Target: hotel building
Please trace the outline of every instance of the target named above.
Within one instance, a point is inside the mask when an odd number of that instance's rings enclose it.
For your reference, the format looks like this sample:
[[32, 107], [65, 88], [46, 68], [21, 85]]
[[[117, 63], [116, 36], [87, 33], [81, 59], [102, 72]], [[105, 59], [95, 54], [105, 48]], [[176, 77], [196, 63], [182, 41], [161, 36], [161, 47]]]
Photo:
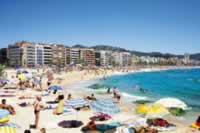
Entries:
[[65, 60], [66, 62], [65, 57], [65, 46], [64, 45], [60, 45], [56, 44], [57, 45], [51, 45], [52, 49], [52, 64], [56, 65], [60, 65], [64, 66], [65, 64]]
[[83, 61], [84, 64], [87, 65], [95, 65], [95, 53], [94, 49], [80, 49], [80, 60]]
[[80, 61], [80, 49], [78, 48], [73, 48], [71, 49], [70, 50], [70, 64], [78, 64]]

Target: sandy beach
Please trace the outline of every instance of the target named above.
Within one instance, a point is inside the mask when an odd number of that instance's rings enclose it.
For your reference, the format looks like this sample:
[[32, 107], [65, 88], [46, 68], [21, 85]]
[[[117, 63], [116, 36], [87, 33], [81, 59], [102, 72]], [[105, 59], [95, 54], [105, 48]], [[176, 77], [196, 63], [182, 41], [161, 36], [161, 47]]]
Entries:
[[[173, 69], [176, 67], [155, 67], [153, 68], [147, 68], [127, 70], [126, 72], [117, 70], [111, 70], [101, 71], [97, 74], [94, 70], [85, 70], [81, 71], [75, 70], [70, 72], [66, 72], [54, 73], [54, 79], [52, 82], [53, 85], [60, 85], [65, 90], [66, 90], [64, 95], [67, 96], [70, 92], [74, 98], [78, 98], [83, 97], [89, 95], [87, 91], [78, 91], [77, 89], [69, 88], [68, 89], [67, 84], [75, 84], [81, 81], [88, 80], [92, 80], [109, 76], [117, 74], [123, 74], [132, 72], [151, 71], [156, 70], [154, 71], [160, 70]], [[90, 109], [91, 110], [82, 110], [77, 112], [72, 110], [70, 113], [65, 113], [61, 115], [54, 115], [52, 110], [50, 109], [41, 111], [40, 115], [39, 128], [37, 129], [31, 129], [31, 133], [40, 133], [40, 128], [46, 128], [47, 133], [77, 133], [81, 132], [81, 127], [77, 128], [62, 128], [57, 126], [57, 123], [63, 120], [81, 120], [84, 124], [83, 126], [89, 122], [89, 118], [94, 115], [94, 111]], [[30, 124], [34, 124], [34, 111], [33, 106], [21, 107], [17, 104], [24, 102], [34, 103], [34, 99], [26, 99], [20, 100], [19, 97], [21, 96], [28, 95], [33, 96], [40, 95], [44, 92], [37, 91], [30, 89], [24, 90], [16, 90], [16, 97], [11, 97], [5, 98], [8, 104], [11, 104], [16, 110], [16, 115], [10, 115], [10, 121], [20, 126], [20, 128], [17, 128], [17, 133], [23, 133], [25, 129], [29, 129]], [[121, 110], [120, 114], [115, 115], [109, 120], [102, 123], [107, 123], [115, 121], [116, 119], [120, 119], [119, 115], [134, 117], [138, 116], [131, 110], [135, 106], [133, 103], [127, 104], [124, 98], [122, 98], [122, 101], [118, 104]], [[171, 116], [166, 117], [167, 120], [173, 123], [177, 126], [176, 130], [167, 132], [162, 133], [188, 133], [193, 132], [191, 128], [180, 121], [175, 118], [177, 117]], [[42, 97], [44, 102], [51, 101], [55, 99], [57, 95], [50, 94], [50, 95]], [[17, 72], [13, 69], [6, 70], [9, 79]], [[42, 88], [47, 90], [47, 84], [46, 86], [47, 79], [45, 76], [42, 81]], [[39, 70], [38, 74], [42, 74], [42, 70]], [[192, 68], [190, 67], [182, 67], [178, 69], [185, 68]], [[99, 95], [94, 95], [97, 97], [102, 97]], [[28, 71], [32, 71], [33, 70], [25, 69]], [[0, 100], [3, 98], [1, 96]], [[109, 96], [112, 97], [112, 95]], [[98, 122], [101, 123], [103, 122]], [[120, 131], [115, 131], [118, 132]]]

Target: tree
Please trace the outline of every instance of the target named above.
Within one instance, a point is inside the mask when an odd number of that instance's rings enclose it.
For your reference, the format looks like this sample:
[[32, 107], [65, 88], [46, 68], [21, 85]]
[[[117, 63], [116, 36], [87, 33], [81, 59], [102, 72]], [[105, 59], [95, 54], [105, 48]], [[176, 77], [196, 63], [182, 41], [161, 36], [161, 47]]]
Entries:
[[5, 69], [5, 66], [4, 65], [0, 65], [0, 78], [3, 74]]

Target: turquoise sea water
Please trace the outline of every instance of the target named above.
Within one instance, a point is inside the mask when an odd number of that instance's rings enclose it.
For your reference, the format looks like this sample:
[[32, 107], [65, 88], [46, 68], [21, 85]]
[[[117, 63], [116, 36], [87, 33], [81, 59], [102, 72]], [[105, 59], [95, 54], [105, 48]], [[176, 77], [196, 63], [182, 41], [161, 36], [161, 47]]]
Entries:
[[[105, 80], [98, 80], [97, 82], [100, 84], [113, 87], [114, 86], [115, 86], [122, 92], [124, 92], [128, 94], [147, 97], [148, 99], [155, 100], [165, 97], [173, 97], [178, 98], [182, 100], [190, 106], [194, 110], [200, 110], [200, 69], [183, 69], [179, 70], [168, 70], [162, 71], [146, 72], [132, 73], [124, 75], [117, 75], [105, 78], [107, 79]], [[134, 89], [136, 85], [144, 89], [145, 93], [142, 92], [136, 89]]]

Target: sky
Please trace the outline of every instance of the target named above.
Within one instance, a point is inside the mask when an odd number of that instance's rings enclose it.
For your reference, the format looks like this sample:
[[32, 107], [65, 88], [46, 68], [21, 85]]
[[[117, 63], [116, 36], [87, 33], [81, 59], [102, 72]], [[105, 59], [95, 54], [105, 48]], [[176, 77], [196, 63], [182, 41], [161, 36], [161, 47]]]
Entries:
[[24, 40], [37, 42], [56, 43], [64, 44], [70, 46], [77, 44], [82, 44], [87, 46], [100, 45], [107, 45], [116, 46], [132, 50], [147, 52], [158, 51], [158, 52], [179, 54], [188, 53], [196, 53], [200, 52], [200, 0], [0, 0], [0, 47], [7, 47], [8, 44], [12, 44], [17, 41]]

